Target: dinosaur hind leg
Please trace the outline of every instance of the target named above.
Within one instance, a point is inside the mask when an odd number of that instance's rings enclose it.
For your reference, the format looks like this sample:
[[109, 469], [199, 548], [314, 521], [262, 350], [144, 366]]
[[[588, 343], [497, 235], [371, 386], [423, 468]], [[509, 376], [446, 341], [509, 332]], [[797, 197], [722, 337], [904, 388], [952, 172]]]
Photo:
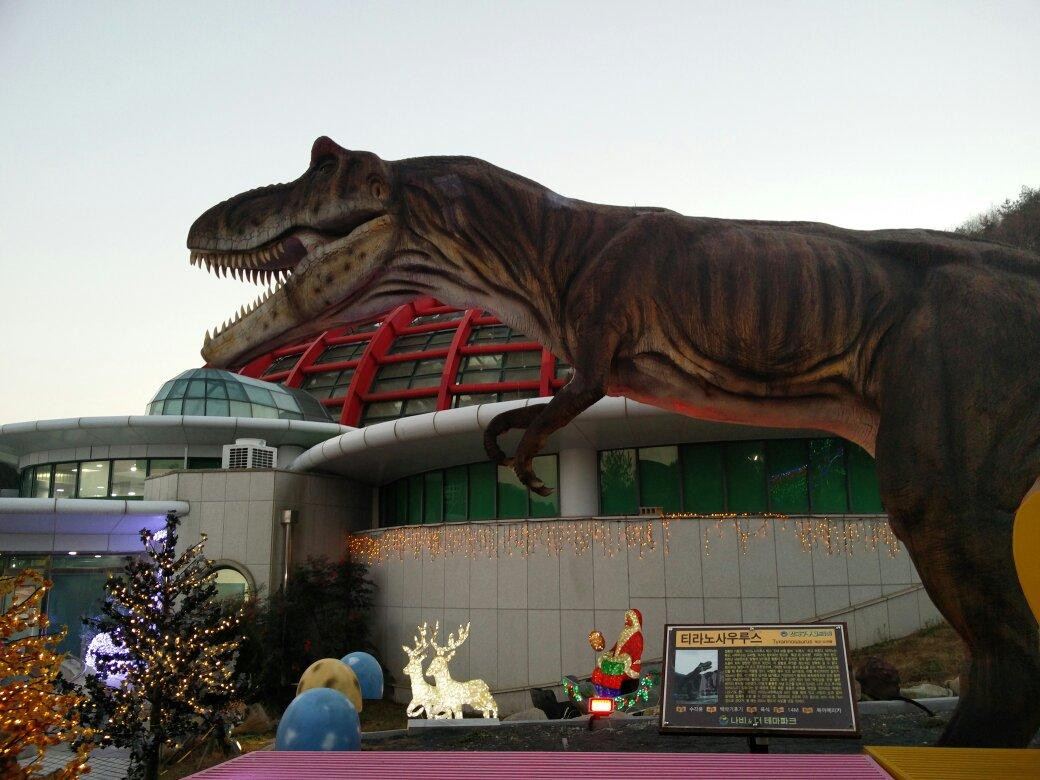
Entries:
[[499, 436], [513, 429], [526, 429], [549, 404], [541, 403], [509, 410], [494, 417], [489, 423], [484, 433], [484, 448], [490, 460], [496, 464], [508, 467], [513, 466], [513, 459], [507, 457], [497, 442]]
[[1040, 648], [1037, 625], [1019, 585], [1012, 553], [1012, 516], [999, 510], [964, 511], [946, 508], [920, 518], [911, 518], [892, 512], [893, 525], [908, 547], [930, 597], [967, 644], [970, 659], [961, 680], [961, 698], [958, 706], [938, 744], [948, 746], [997, 747], [1026, 747], [1040, 726]]

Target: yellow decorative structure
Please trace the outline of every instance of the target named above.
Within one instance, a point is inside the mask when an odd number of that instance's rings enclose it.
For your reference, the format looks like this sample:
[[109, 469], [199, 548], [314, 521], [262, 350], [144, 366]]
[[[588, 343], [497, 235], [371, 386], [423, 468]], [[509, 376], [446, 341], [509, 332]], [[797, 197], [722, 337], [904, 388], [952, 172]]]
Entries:
[[497, 718], [498, 712], [497, 703], [491, 694], [489, 686], [484, 680], [457, 681], [452, 678], [448, 670], [448, 664], [455, 654], [457, 648], [463, 644], [468, 637], [471, 623], [460, 627], [457, 641], [451, 633], [446, 647], [437, 646], [435, 639], [440, 625], [437, 622], [430, 644], [436, 653], [426, 672], [435, 679], [435, 697], [432, 704], [434, 718], [438, 719], [450, 717], [458, 719], [463, 717], [463, 706], [467, 705], [480, 712], [486, 718]]
[[303, 673], [297, 686], [297, 695], [312, 688], [330, 688], [341, 693], [351, 701], [358, 712], [362, 711], [362, 697], [359, 682], [353, 670], [339, 659], [325, 658], [312, 663]]
[[1016, 514], [1013, 532], [1013, 554], [1020, 583], [1033, 614], [1040, 622], [1040, 492], [1034, 492], [1025, 499]]
[[896, 780], [979, 780], [983, 778], [1040, 778], [1040, 751], [1025, 749], [900, 747], [884, 746], [869, 746], [864, 748], [865, 752]]

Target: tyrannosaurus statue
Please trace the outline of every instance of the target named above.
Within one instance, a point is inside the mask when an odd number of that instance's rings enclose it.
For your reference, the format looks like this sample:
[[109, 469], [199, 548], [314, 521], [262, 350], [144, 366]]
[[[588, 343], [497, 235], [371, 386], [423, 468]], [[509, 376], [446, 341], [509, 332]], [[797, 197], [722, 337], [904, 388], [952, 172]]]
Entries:
[[[1040, 472], [1040, 256], [1012, 248], [927, 230], [854, 231], [816, 223], [690, 218], [665, 209], [607, 206], [565, 198], [526, 178], [469, 157], [431, 157], [388, 162], [371, 153], [348, 151], [323, 136], [313, 144], [310, 167], [296, 181], [242, 193], [204, 212], [189, 231], [192, 262], [255, 280], [286, 280], [206, 340], [202, 355], [212, 365], [238, 367], [266, 350], [426, 294], [458, 307], [484, 307], [572, 364], [576, 373], [550, 402], [500, 414], [488, 427], [486, 445], [493, 460], [511, 465], [525, 485], [545, 493], [530, 464], [548, 436], [605, 395], [622, 395], [692, 416], [739, 423], [826, 430], [858, 443], [876, 455], [881, 496], [896, 534], [906, 544], [931, 598], [968, 644], [972, 660], [959, 706], [940, 741], [945, 745], [1024, 746], [1040, 726], [1040, 650], [1037, 626], [1016, 578], [1011, 541], [1013, 514]], [[525, 430], [514, 457], [506, 460], [495, 439], [511, 427]]]

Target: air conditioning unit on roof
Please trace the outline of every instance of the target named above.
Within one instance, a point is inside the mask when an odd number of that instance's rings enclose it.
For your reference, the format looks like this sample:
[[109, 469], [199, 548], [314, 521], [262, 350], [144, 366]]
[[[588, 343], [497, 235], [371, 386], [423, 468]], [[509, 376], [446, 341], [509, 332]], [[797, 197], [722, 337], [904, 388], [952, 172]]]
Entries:
[[276, 448], [266, 446], [266, 441], [258, 439], [238, 439], [234, 444], [222, 446], [222, 468], [231, 470], [240, 469], [271, 469], [277, 467], [277, 452]]

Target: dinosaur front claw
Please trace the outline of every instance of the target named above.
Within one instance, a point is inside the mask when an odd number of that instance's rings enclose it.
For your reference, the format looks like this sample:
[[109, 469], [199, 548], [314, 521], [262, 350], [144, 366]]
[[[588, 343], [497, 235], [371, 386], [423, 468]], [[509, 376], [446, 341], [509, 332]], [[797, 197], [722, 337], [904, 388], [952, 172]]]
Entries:
[[531, 468], [530, 461], [524, 466], [514, 466], [514, 470], [521, 482], [529, 489], [533, 492], [541, 496], [546, 497], [553, 493], [553, 489], [546, 486], [542, 480], [538, 478]]

